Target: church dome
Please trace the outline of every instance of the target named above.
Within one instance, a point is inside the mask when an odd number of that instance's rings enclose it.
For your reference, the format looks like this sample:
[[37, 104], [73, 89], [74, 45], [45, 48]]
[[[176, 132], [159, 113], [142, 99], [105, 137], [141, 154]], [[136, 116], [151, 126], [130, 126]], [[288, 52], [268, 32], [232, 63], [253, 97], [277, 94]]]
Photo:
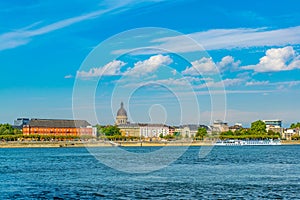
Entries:
[[125, 109], [124, 108], [123, 102], [121, 102], [121, 107], [120, 108], [117, 112], [117, 116], [127, 116], [127, 113]]

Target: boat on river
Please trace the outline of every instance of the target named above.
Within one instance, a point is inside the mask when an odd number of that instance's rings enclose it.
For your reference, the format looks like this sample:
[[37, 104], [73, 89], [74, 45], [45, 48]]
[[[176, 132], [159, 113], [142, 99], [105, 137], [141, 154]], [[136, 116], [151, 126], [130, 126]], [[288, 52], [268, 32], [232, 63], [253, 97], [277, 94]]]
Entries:
[[281, 141], [277, 139], [275, 140], [271, 139], [259, 140], [241, 140], [229, 139], [227, 140], [219, 140], [214, 144], [217, 146], [256, 146], [273, 145], [281, 145]]

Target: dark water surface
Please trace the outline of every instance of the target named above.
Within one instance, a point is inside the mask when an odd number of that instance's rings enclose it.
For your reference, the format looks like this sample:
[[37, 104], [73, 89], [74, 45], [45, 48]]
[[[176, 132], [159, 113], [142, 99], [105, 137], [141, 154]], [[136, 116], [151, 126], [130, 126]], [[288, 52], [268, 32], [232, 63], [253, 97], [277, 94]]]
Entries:
[[[169, 166], [161, 170], [145, 174], [131, 174], [117, 171], [102, 164], [96, 159], [84, 148], [43, 148], [21, 149], [0, 149], [0, 199], [131, 199], [255, 199], [259, 198], [274, 199], [300, 199], [300, 146], [283, 146], [262, 146], [216, 147], [204, 158], [199, 158], [199, 147], [190, 147], [185, 154]], [[148, 151], [154, 151], [155, 147], [134, 147], [128, 148], [131, 152]], [[99, 148], [99, 150], [104, 151], [109, 155], [111, 148]], [[179, 147], [170, 147], [176, 151]]]

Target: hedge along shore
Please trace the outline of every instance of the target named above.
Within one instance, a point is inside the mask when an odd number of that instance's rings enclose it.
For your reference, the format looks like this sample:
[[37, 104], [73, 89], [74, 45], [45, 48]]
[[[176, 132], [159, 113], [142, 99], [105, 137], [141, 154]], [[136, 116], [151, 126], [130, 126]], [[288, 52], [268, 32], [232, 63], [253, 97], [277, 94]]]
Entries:
[[[0, 148], [51, 148], [74, 147], [114, 147], [118, 146], [127, 147], [153, 147], [158, 146], [156, 147], [167, 146], [213, 146], [215, 142], [209, 141], [195, 141], [191, 142], [185, 141], [163, 142], [147, 142], [131, 141], [116, 142], [102, 141], [92, 142], [70, 141], [56, 141], [46, 142], [42, 141], [26, 142], [21, 142], [16, 141], [12, 142], [0, 142]], [[282, 142], [281, 140], [282, 145], [299, 145], [300, 141], [287, 141], [283, 140]]]

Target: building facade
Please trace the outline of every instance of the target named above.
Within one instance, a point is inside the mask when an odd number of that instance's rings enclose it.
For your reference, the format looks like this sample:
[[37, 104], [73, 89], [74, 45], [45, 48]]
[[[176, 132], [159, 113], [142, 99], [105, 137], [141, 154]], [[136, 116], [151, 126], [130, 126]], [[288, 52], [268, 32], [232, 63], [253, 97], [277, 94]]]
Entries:
[[138, 137], [149, 138], [158, 138], [162, 135], [163, 136], [170, 134], [169, 131], [169, 126], [162, 124], [157, 124], [139, 123], [130, 123], [126, 124], [118, 125], [118, 128], [120, 128], [121, 134], [124, 136]]
[[24, 125], [28, 125], [30, 120], [29, 118], [16, 118], [18, 119], [14, 120], [13, 128], [18, 128], [16, 129], [22, 130]]
[[290, 128], [288, 129], [287, 129], [283, 132], [282, 137], [284, 139], [288, 140], [292, 140], [292, 137], [295, 135], [299, 136], [300, 134], [300, 129], [298, 128]]
[[224, 132], [229, 131], [229, 127], [227, 123], [220, 120], [215, 120], [212, 126], [211, 125], [212, 131], [213, 132]]
[[262, 120], [266, 125], [266, 131], [269, 132], [267, 131], [272, 131], [276, 133], [280, 133], [283, 138], [285, 137], [283, 135], [282, 120], [276, 119], [274, 120]]
[[116, 120], [115, 124], [118, 125], [123, 125], [128, 123], [128, 119], [126, 110], [124, 109], [124, 105], [122, 101], [120, 107], [120, 108], [117, 112]]
[[169, 126], [167, 126], [163, 124], [139, 124], [140, 128], [140, 132], [141, 136], [142, 136], [146, 138], [157, 138], [161, 136], [165, 136], [169, 134]]
[[140, 126], [138, 124], [134, 123], [127, 123], [129, 124], [124, 124], [118, 125], [118, 129], [119, 128], [122, 135], [122, 136], [131, 137], [141, 137], [140, 132]]
[[198, 125], [188, 124], [189, 125], [184, 125], [179, 128], [181, 128], [180, 133], [182, 137], [188, 138], [192, 138], [196, 136], [199, 126]]
[[28, 124], [23, 126], [23, 135], [47, 135], [68, 136], [84, 136], [82, 135], [96, 136], [97, 132], [96, 128], [91, 126], [87, 121], [83, 120], [68, 120], [46, 119], [31, 119]]

